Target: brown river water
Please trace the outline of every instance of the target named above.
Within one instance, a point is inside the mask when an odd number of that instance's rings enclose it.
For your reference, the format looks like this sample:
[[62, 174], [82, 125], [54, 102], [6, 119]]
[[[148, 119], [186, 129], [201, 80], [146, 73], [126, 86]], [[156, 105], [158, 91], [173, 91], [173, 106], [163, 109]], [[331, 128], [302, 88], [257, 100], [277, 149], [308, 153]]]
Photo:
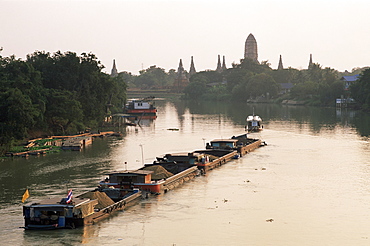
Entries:
[[[80, 152], [65, 152], [38, 157], [8, 159], [0, 163], [0, 245], [151, 245], [155, 246], [212, 245], [271, 245], [275, 246], [300, 245], [370, 245], [370, 117], [356, 111], [326, 108], [293, 107], [277, 105], [239, 105], [216, 103], [189, 103], [158, 100], [156, 104], [158, 111], [158, 119], [141, 121], [141, 126], [122, 129], [123, 138], [96, 138], [92, 145]], [[31, 194], [27, 202], [58, 196], [64, 196], [70, 188], [78, 194], [96, 187], [109, 171], [127, 169], [135, 169], [165, 153], [188, 151], [203, 148], [205, 143], [217, 138], [227, 138], [244, 133], [245, 117], [253, 111], [254, 106], [254, 111], [264, 119], [264, 131], [248, 135], [260, 139], [269, 144], [202, 176], [198, 177], [165, 194], [145, 200], [134, 206], [94, 225], [72, 230], [36, 231], [22, 230], [23, 222], [21, 197], [27, 186]], [[178, 131], [167, 130], [178, 127]]]

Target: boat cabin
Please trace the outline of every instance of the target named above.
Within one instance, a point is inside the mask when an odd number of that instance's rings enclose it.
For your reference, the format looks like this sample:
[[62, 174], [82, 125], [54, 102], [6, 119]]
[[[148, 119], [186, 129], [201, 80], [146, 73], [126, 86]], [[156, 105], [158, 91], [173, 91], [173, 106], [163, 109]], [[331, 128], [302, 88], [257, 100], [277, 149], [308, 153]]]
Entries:
[[262, 130], [263, 128], [262, 121], [261, 117], [260, 117], [256, 115], [251, 115], [246, 118], [247, 124], [245, 127], [245, 129], [249, 132], [257, 132]]
[[137, 100], [139, 101], [134, 100], [130, 102], [129, 102], [127, 106], [128, 109], [152, 109], [153, 107], [152, 103], [147, 101]]
[[119, 171], [108, 174], [109, 176], [109, 183], [121, 184], [140, 183], [151, 183], [151, 176], [153, 172], [154, 171], [140, 170], [128, 170], [124, 171]]
[[23, 207], [23, 213], [25, 221], [25, 225], [26, 229], [46, 229], [69, 228], [73, 228], [77, 226], [83, 225], [83, 219], [88, 216], [94, 213], [94, 207], [98, 204], [98, 200], [93, 200], [86, 198], [74, 198], [72, 202], [67, 204], [64, 197], [63, 199], [57, 198], [52, 198], [41, 201], [37, 203], [30, 203], [24, 206]]
[[215, 139], [210, 142], [210, 147], [214, 149], [233, 149], [237, 148], [237, 145], [238, 139]]
[[184, 163], [194, 165], [198, 161], [199, 155], [196, 153], [190, 153], [187, 152], [183, 153], [176, 153], [166, 154], [164, 157], [166, 160], [176, 162], [177, 164], [181, 164]]

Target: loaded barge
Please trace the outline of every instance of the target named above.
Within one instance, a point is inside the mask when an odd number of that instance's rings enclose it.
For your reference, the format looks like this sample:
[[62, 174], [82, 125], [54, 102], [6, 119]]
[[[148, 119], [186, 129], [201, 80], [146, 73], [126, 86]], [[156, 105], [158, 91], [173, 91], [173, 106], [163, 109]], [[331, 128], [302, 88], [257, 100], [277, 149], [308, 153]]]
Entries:
[[204, 174], [208, 171], [218, 167], [234, 159], [238, 158], [259, 147], [266, 144], [260, 140], [248, 138], [246, 133], [236, 137], [234, 136], [230, 139], [220, 139], [211, 141], [207, 146], [205, 150], [196, 150], [192, 152], [166, 154], [161, 157], [157, 157], [155, 161], [151, 164], [146, 164], [141, 168], [137, 170], [133, 170], [117, 171], [109, 173], [107, 178], [100, 182], [100, 186], [104, 191], [109, 190], [109, 186], [118, 189], [128, 189], [137, 188], [145, 192], [156, 194], [164, 193], [201, 174]]
[[135, 204], [142, 198], [142, 192], [138, 190], [125, 191], [121, 190], [113, 193], [119, 193], [118, 195], [111, 197], [105, 192], [97, 189], [77, 196], [70, 201], [65, 198], [56, 198], [48, 199], [35, 203], [30, 203], [23, 206], [23, 213], [25, 224], [24, 228], [28, 230], [47, 230], [52, 229], [75, 228], [90, 224], [93, 224], [111, 215], [112, 212], [126, 208]]
[[25, 229], [48, 229], [73, 228], [95, 223], [111, 215], [111, 213], [117, 210], [121, 210], [136, 203], [144, 197], [146, 198], [151, 194], [162, 194], [196, 177], [222, 165], [232, 160], [240, 157], [257, 148], [267, 144], [261, 140], [248, 138], [246, 134], [238, 136], [234, 136], [230, 139], [216, 139], [207, 144], [205, 150], [196, 150], [191, 152], [166, 154], [161, 157], [157, 157], [153, 163], [149, 164], [145, 164], [142, 168], [135, 170], [116, 171], [109, 173], [107, 178], [99, 183], [99, 187], [92, 191], [87, 192], [77, 196], [69, 202], [65, 198], [61, 199], [50, 199], [35, 203], [31, 203], [23, 206], [23, 213], [25, 221]]

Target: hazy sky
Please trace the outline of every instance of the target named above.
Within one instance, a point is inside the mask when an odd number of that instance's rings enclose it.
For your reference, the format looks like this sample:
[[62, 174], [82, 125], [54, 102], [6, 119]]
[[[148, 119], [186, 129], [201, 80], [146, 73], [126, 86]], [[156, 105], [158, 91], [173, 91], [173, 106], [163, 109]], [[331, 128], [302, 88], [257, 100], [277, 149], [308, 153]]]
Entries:
[[273, 69], [277, 68], [279, 55], [282, 55], [284, 67], [307, 68], [309, 60], [309, 54], [313, 54], [313, 62], [342, 71], [370, 65], [370, 0], [340, 0], [268, 0], [226, 0], [170, 1], [146, 0], [0, 0], [0, 47], [4, 48], [0, 54], [4, 57], [12, 55], [24, 59], [36, 50], [54, 53], [59, 50], [63, 52], [72, 51], [79, 55], [84, 52], [91, 52], [96, 55], [109, 73], [115, 58], [118, 71], [128, 71], [136, 75], [143, 68], [155, 65], [166, 70], [177, 68], [181, 58], [185, 69], [189, 70], [191, 56], [194, 56], [195, 67], [197, 71], [216, 68], [218, 55], [225, 56], [227, 68], [234, 62], [239, 63], [244, 55], [244, 47], [247, 36], [251, 33], [255, 36], [258, 45], [259, 61], [269, 60]]

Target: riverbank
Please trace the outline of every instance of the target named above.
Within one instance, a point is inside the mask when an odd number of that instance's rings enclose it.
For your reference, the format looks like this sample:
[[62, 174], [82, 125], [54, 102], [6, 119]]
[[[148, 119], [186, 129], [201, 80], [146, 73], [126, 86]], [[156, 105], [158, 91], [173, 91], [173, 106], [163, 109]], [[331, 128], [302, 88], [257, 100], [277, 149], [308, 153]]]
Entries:
[[49, 153], [55, 153], [59, 152], [63, 150], [81, 150], [88, 145], [92, 144], [94, 138], [98, 137], [113, 136], [121, 136], [121, 133], [112, 131], [105, 131], [107, 132], [90, 133], [86, 133], [74, 135], [53, 136], [46, 138], [40, 138], [28, 140], [24, 145], [20, 145], [12, 147], [3, 157], [27, 157], [31, 155], [43, 155]]

